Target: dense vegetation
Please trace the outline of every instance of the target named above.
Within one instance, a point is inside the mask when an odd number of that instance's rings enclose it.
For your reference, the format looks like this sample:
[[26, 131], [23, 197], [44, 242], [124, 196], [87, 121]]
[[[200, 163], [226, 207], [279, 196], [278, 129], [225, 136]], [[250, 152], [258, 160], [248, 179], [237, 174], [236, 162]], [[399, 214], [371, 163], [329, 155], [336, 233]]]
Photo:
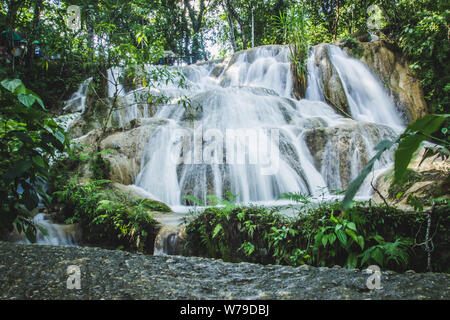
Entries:
[[[428, 270], [428, 253], [423, 244], [427, 241], [426, 236], [427, 215], [419, 212], [405, 212], [382, 206], [364, 206], [360, 204], [344, 213], [339, 202], [327, 203], [310, 204], [301, 208], [297, 207], [288, 210], [290, 217], [286, 216], [286, 207], [281, 214], [280, 208], [271, 209], [260, 207], [241, 207], [230, 204], [221, 208], [210, 208], [197, 215], [187, 228], [187, 249], [190, 254], [222, 259], [226, 261], [239, 262], [243, 261], [267, 264], [282, 264], [296, 266], [304, 264], [331, 267], [335, 265], [351, 268], [362, 268], [375, 264], [385, 269], [403, 271], [410, 269], [422, 272]], [[433, 214], [432, 228], [434, 248], [430, 267], [432, 271], [449, 272], [450, 268], [448, 257], [449, 235], [450, 222], [448, 214], [448, 207], [444, 205], [436, 208]], [[301, 197], [304, 204], [305, 199], [309, 202], [308, 197]]]
[[111, 189], [107, 187], [109, 180], [93, 180], [82, 186], [75, 177], [65, 185], [63, 190], [55, 192], [57, 202], [64, 207], [59, 214], [59, 218], [66, 216], [65, 223], [79, 223], [83, 231], [83, 243], [87, 245], [98, 245], [115, 249], [125, 249], [131, 251], [152, 254], [155, 239], [159, 226], [152, 216], [152, 211], [171, 211], [168, 207], [158, 202], [146, 199], [135, 199], [125, 194]]
[[[2, 33], [2, 45], [10, 50], [15, 46], [24, 46], [18, 57], [3, 57], [3, 67], [9, 77], [20, 78], [31, 89], [40, 95], [48, 107], [57, 108], [63, 98], [67, 97], [81, 81], [104, 72], [109, 67], [119, 64], [157, 62], [163, 55], [163, 50], [168, 50], [187, 61], [197, 61], [221, 56], [232, 50], [239, 50], [261, 45], [290, 43], [297, 36], [300, 25], [305, 32], [301, 36], [303, 41], [312, 45], [350, 36], [360, 37], [370, 31], [382, 30], [377, 34], [396, 44], [412, 60], [411, 68], [422, 80], [426, 98], [432, 112], [442, 112], [448, 108], [449, 72], [447, 60], [449, 49], [448, 27], [450, 16], [448, 0], [398, 0], [394, 1], [376, 0], [335, 0], [329, 1], [301, 0], [271, 0], [265, 1], [243, 0], [199, 0], [196, 4], [183, 0], [181, 7], [176, 0], [150, 1], [79, 0], [53, 1], [8, 0], [2, 2], [0, 9], [0, 28]], [[80, 29], [72, 29], [67, 22], [72, 13], [67, 10], [72, 4], [80, 7]], [[376, 4], [382, 11], [367, 10]], [[212, 44], [217, 42], [214, 52], [208, 52]], [[281, 17], [288, 25], [279, 24]]]

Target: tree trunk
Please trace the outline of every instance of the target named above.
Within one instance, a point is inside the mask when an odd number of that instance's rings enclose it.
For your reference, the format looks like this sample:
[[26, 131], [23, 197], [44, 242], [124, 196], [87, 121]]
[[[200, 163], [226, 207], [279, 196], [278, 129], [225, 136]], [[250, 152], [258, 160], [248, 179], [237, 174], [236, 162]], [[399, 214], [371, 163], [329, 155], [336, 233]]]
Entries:
[[33, 42], [37, 40], [38, 32], [37, 28], [38, 29], [40, 22], [40, 16], [43, 0], [35, 0], [34, 13], [32, 24], [32, 30], [31, 34], [28, 39], [27, 48], [27, 53], [25, 58], [26, 64], [26, 65], [30, 66], [31, 65], [34, 53], [33, 46]]
[[17, 16], [18, 11], [22, 4], [23, 4], [24, 0], [10, 0], [8, 3], [7, 22], [7, 28], [9, 28], [9, 30], [14, 31], [16, 22]]
[[243, 50], [247, 49], [247, 39], [245, 31], [245, 27], [244, 23], [237, 13], [232, 5], [230, 0], [225, 0], [225, 3], [227, 8], [231, 15], [235, 18], [238, 23], [241, 33], [243, 45]]
[[334, 40], [337, 40], [338, 27], [339, 23], [340, 15], [340, 0], [337, 0], [336, 18], [335, 22], [334, 35]]
[[231, 13], [228, 10], [226, 6], [227, 5], [222, 4], [224, 10], [226, 14], [230, 30], [230, 41], [233, 49], [233, 53], [237, 51], [237, 47], [235, 39], [233, 22]]
[[185, 7], [186, 7], [192, 24], [192, 28], [194, 34], [192, 38], [193, 39], [192, 44], [192, 52], [194, 63], [198, 60], [199, 57], [203, 56], [203, 45], [201, 42], [203, 38], [199, 33], [201, 29], [202, 23], [203, 15], [205, 11], [205, 4], [204, 0], [200, 0], [200, 7], [197, 16], [195, 11], [192, 7], [189, 0], [184, 0]]

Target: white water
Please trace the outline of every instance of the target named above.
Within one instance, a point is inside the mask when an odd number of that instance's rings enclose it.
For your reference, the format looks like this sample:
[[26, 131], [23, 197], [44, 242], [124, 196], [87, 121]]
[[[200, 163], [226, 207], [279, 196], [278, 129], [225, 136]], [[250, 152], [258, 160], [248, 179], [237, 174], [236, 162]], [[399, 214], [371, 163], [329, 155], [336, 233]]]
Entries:
[[[391, 139], [405, 127], [393, 103], [378, 80], [364, 64], [348, 55], [337, 47], [329, 46], [330, 61], [340, 77], [354, 121], [343, 117], [326, 104], [321, 86], [320, 71], [315, 62], [315, 48], [311, 49], [308, 60], [308, 84], [306, 99], [299, 101], [294, 98], [288, 47], [266, 46], [238, 53], [228, 61], [217, 63], [207, 63], [175, 68], [183, 73], [190, 88], [180, 88], [169, 82], [127, 92], [120, 82], [121, 68], [108, 70], [108, 89], [110, 98], [117, 96], [121, 108], [114, 115], [115, 121], [124, 128], [132, 119], [153, 117], [167, 120], [149, 137], [141, 162], [141, 169], [134, 186], [141, 193], [170, 205], [178, 214], [154, 217], [165, 226], [155, 242], [155, 254], [166, 254], [176, 250], [181, 230], [178, 226], [190, 207], [185, 206], [183, 196], [190, 195], [206, 201], [208, 194], [223, 198], [227, 190], [237, 195], [240, 202], [258, 205], [284, 205], [286, 201], [277, 200], [280, 194], [287, 192], [301, 192], [321, 198], [333, 197], [330, 191], [344, 189], [359, 173], [366, 163], [374, 154], [374, 148], [382, 139]], [[37, 216], [38, 221], [50, 230], [50, 238], [39, 237], [40, 243], [73, 244], [61, 228]], [[87, 90], [84, 83], [67, 104], [66, 110], [84, 113]], [[170, 97], [172, 101], [150, 112], [151, 106], [145, 102], [148, 93]], [[188, 98], [193, 106], [202, 106], [201, 111], [196, 112], [196, 122], [189, 119], [187, 111], [180, 105], [179, 98]], [[321, 154], [314, 159], [311, 150], [319, 140], [314, 140], [321, 130], [328, 135]], [[392, 164], [392, 153], [387, 153], [376, 163], [374, 176]], [[368, 198], [372, 192], [369, 177], [357, 195], [361, 198]], [[243, 161], [232, 162], [231, 145], [243, 149]], [[247, 131], [236, 131], [235, 144], [226, 144], [230, 129]], [[307, 137], [312, 135], [313, 141], [308, 145]], [[145, 66], [147, 71], [159, 66]]]
[[[118, 96], [121, 107], [113, 116], [122, 128], [133, 119], [152, 117], [166, 119], [166, 124], [160, 126], [149, 138], [141, 163], [141, 170], [135, 182], [136, 187], [143, 189], [155, 198], [172, 206], [184, 205], [183, 196], [190, 195], [204, 200], [211, 194], [222, 198], [227, 190], [238, 195], [238, 201], [249, 203], [270, 203], [286, 192], [300, 192], [314, 195], [323, 194], [328, 195], [330, 190], [345, 189], [344, 180], [356, 177], [367, 159], [374, 155], [373, 148], [382, 139], [391, 138], [404, 127], [394, 104], [385, 91], [382, 85], [364, 64], [348, 55], [337, 47], [329, 45], [330, 61], [341, 79], [354, 121], [342, 117], [324, 102], [318, 66], [314, 63], [315, 48], [311, 50], [307, 63], [308, 69], [308, 84], [306, 99], [299, 101], [294, 98], [288, 47], [266, 46], [238, 53], [228, 61], [220, 63], [207, 63], [175, 68], [183, 73], [190, 88], [179, 88], [170, 82], [153, 85], [151, 89], [143, 88], [127, 93], [120, 81], [122, 69], [115, 68], [108, 71], [109, 97]], [[348, 130], [334, 132], [336, 138], [328, 137], [319, 165], [310, 152], [311, 145], [307, 145], [305, 135], [310, 129], [343, 128], [347, 125]], [[66, 105], [66, 110], [84, 112], [87, 90], [90, 80], [84, 82]], [[159, 106], [155, 114], [149, 112], [150, 106], [145, 102], [148, 92], [154, 95], [164, 95], [173, 99], [167, 105]], [[193, 106], [202, 106], [194, 122], [187, 118], [187, 113], [177, 100], [186, 96]], [[244, 160], [232, 156], [227, 140], [234, 138], [229, 129], [248, 131], [236, 131], [234, 147], [243, 151]], [[376, 164], [376, 171], [386, 167], [392, 162], [392, 154], [386, 154], [382, 161]], [[347, 152], [338, 147], [342, 139], [350, 141]], [[371, 188], [366, 185], [358, 195], [370, 196]], [[348, 176], [343, 178], [341, 164], [348, 166]], [[160, 66], [145, 66], [147, 71]], [[222, 70], [219, 65], [227, 65]], [[181, 146], [189, 146], [182, 151]], [[221, 138], [224, 143], [217, 143]]]
[[72, 95], [70, 99], [66, 101], [63, 110], [66, 111], [73, 113], [79, 112], [80, 113], [84, 113], [86, 108], [86, 104], [87, 96], [89, 89], [89, 87], [92, 81], [92, 78], [90, 78], [81, 83], [77, 91]]
[[[227, 190], [238, 195], [237, 200], [245, 203], [274, 201], [284, 192], [300, 192], [315, 195], [343, 188], [339, 171], [339, 157], [336, 153], [337, 145], [327, 142], [321, 167], [317, 168], [303, 135], [308, 130], [350, 124], [355, 128], [354, 136], [357, 142], [350, 145], [347, 156], [350, 175], [354, 178], [362, 168], [361, 157], [362, 152], [371, 157], [375, 145], [383, 139], [393, 137], [403, 126], [393, 104], [379, 82], [364, 64], [348, 56], [339, 48], [331, 46], [330, 59], [340, 76], [349, 102], [352, 115], [357, 122], [342, 117], [324, 102], [313, 58], [313, 50], [308, 61], [309, 83], [306, 99], [298, 101], [293, 97], [289, 55], [287, 47], [268, 46], [238, 53], [219, 76], [214, 71], [214, 64], [193, 65], [179, 69], [184, 73], [190, 86], [188, 91], [169, 84], [158, 87], [159, 91], [175, 98], [186, 94], [193, 104], [202, 105], [202, 110], [194, 123], [186, 119], [186, 111], [176, 102], [160, 107], [154, 117], [167, 119], [168, 123], [157, 129], [149, 139], [141, 164], [141, 170], [135, 184], [169, 205], [176, 206], [183, 205], [183, 195], [190, 195], [204, 200], [211, 194], [222, 198]], [[237, 140], [236, 144], [243, 148], [246, 161], [242, 163], [230, 163], [225, 143], [229, 129], [243, 129], [257, 132], [256, 138], [250, 134], [244, 139]], [[183, 153], [184, 163], [175, 162], [181, 156], [182, 133], [190, 138], [183, 141], [192, 147]], [[386, 167], [393, 160], [390, 154], [375, 169]], [[220, 160], [213, 163], [204, 160], [208, 153]], [[278, 130], [279, 148], [274, 141], [274, 136], [270, 130]], [[360, 195], [370, 196], [370, 188], [364, 188]], [[215, 140], [223, 138], [223, 148], [218, 148]], [[365, 122], [383, 124], [374, 129]], [[277, 168], [270, 175], [263, 173], [272, 167]], [[131, 109], [128, 118], [136, 116], [135, 110]], [[258, 153], [257, 161], [250, 161]]]
[[330, 58], [331, 62], [336, 69], [341, 79], [348, 100], [351, 113], [354, 119], [362, 121], [384, 124], [400, 131], [404, 128], [404, 124], [396, 109], [395, 105], [388, 95], [380, 82], [367, 67], [360, 61], [351, 57], [337, 46], [329, 46]]
[[[36, 244], [49, 245], [67, 245], [72, 246], [77, 245], [77, 232], [76, 228], [72, 225], [63, 225], [55, 224], [48, 220], [45, 214], [39, 212], [33, 219], [34, 224], [38, 225], [47, 231], [47, 235], [45, 235], [38, 229], [36, 236]], [[22, 233], [21, 235], [15, 235], [18, 239], [15, 240], [16, 243], [22, 243], [31, 244]]]

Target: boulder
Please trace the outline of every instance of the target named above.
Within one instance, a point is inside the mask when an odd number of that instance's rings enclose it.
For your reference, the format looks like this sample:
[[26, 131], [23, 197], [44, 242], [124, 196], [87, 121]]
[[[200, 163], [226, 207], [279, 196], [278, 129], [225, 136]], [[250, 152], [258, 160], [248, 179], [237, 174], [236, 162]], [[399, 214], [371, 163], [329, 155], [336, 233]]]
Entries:
[[154, 255], [184, 255], [186, 252], [185, 244], [186, 242], [186, 226], [163, 226], [156, 237], [155, 242]]
[[[332, 127], [322, 127], [305, 131], [304, 136], [305, 141], [314, 159], [314, 163], [317, 169], [322, 175], [330, 190], [345, 190], [353, 179], [357, 177], [361, 171], [374, 154], [374, 147], [381, 141], [385, 139], [391, 139], [396, 136], [392, 129], [386, 126], [376, 125], [372, 123], [358, 122], [349, 119], [346, 123], [337, 125]], [[386, 153], [379, 165], [384, 165], [392, 158], [392, 154]]]
[[167, 122], [165, 120], [150, 118], [144, 118], [135, 120], [133, 123], [134, 128], [129, 130], [116, 132], [106, 137], [100, 144], [102, 150], [108, 149], [112, 149], [115, 151], [109, 153], [104, 156], [105, 159], [109, 160], [112, 169], [110, 179], [115, 182], [118, 182], [125, 185], [133, 184], [140, 170], [141, 160], [145, 147], [150, 137], [157, 127]]
[[339, 75], [330, 61], [329, 53], [327, 44], [320, 44], [315, 47], [315, 62], [318, 67], [319, 73], [319, 78], [321, 82], [321, 86], [326, 102], [332, 106], [335, 110], [335, 111], [344, 116], [348, 116], [350, 114], [348, 101]]
[[130, 198], [134, 200], [140, 200], [143, 206], [155, 213], [163, 214], [172, 212], [171, 208], [164, 203], [156, 200], [151, 199], [151, 195], [142, 189], [133, 185], [125, 185], [118, 183], [112, 183], [112, 188], [126, 195]]
[[375, 193], [372, 198], [373, 203], [382, 204], [386, 200], [388, 204], [395, 206], [401, 210], [410, 211], [414, 209], [408, 202], [408, 197], [411, 195], [421, 200], [428, 200], [432, 198], [436, 198], [442, 196], [449, 197], [450, 191], [450, 182], [449, 178], [450, 168], [450, 161], [441, 159], [427, 158], [419, 167], [425, 148], [421, 148], [416, 154], [408, 167], [410, 171], [407, 176], [405, 183], [401, 186], [391, 186], [392, 182], [393, 168], [387, 169], [384, 173], [380, 175], [376, 182], [375, 186], [380, 193]]

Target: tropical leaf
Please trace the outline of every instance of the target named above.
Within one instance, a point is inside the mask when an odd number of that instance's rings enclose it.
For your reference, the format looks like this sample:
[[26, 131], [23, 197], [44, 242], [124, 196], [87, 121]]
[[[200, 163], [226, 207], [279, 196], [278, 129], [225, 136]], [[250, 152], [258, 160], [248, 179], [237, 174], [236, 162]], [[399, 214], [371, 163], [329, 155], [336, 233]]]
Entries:
[[342, 203], [343, 210], [348, 210], [352, 205], [352, 201], [362, 184], [366, 178], [372, 170], [374, 165], [377, 160], [381, 158], [382, 154], [387, 150], [391, 148], [397, 141], [397, 140], [392, 141], [388, 140], [382, 140], [374, 149], [378, 151], [376, 155], [370, 160], [362, 171], [356, 179], [352, 181], [346, 191], [344, 199]]
[[212, 238], [216, 238], [217, 236], [223, 229], [221, 224], [217, 224], [215, 228], [214, 229], [212, 236]]
[[431, 134], [439, 130], [442, 124], [450, 115], [445, 114], [441, 115], [435, 114], [429, 114], [409, 125], [404, 134], [399, 141], [399, 145], [395, 153], [394, 172], [394, 178], [393, 183], [401, 183], [406, 173], [409, 164], [414, 154], [420, 146], [422, 142], [429, 138]]
[[2, 81], [1, 84], [4, 88], [13, 93], [17, 90], [16, 89], [20, 87], [20, 86], [24, 86], [22, 81], [20, 79], [8, 80], [10, 79], [6, 79]]

